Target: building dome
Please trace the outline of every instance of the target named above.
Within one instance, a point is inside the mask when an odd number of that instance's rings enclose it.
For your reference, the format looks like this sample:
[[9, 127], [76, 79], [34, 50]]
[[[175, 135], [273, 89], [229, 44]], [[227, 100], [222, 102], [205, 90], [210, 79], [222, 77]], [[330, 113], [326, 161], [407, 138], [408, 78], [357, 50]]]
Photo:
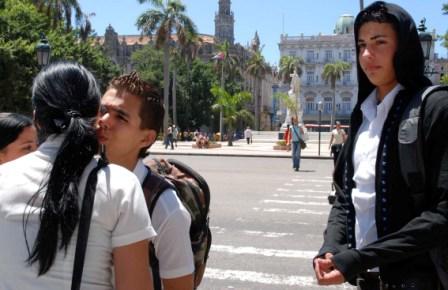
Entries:
[[348, 14], [345, 14], [341, 15], [336, 24], [335, 29], [335, 34], [346, 34], [353, 33], [354, 27], [354, 16]]

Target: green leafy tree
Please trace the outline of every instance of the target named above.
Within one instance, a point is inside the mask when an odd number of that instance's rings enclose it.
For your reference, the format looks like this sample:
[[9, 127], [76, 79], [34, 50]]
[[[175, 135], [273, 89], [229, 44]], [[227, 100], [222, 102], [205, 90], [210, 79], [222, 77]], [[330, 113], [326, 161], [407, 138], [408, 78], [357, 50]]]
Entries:
[[447, 76], [446, 74], [442, 76], [440, 80], [440, 84], [448, 85], [448, 74]]
[[46, 19], [38, 12], [34, 6], [26, 1], [10, 0], [3, 1], [4, 8], [0, 10], [0, 92], [0, 111], [5, 111], [20, 112], [26, 114], [30, 114], [32, 110], [31, 106], [30, 89], [33, 78], [38, 71], [35, 48], [39, 40], [39, 31], [46, 31]]
[[177, 37], [177, 42], [179, 46], [182, 46], [185, 42], [189, 34], [197, 34], [197, 30], [194, 24], [189, 17], [185, 14], [186, 8], [179, 0], [167, 0], [166, 6], [163, 4], [164, 0], [137, 0], [142, 4], [148, 2], [153, 5], [156, 9], [150, 9], [139, 16], [137, 20], [137, 26], [142, 32], [142, 33], [150, 36], [154, 34], [156, 46], [158, 49], [162, 48], [164, 55], [163, 59], [164, 99], [164, 103], [166, 111], [163, 124], [164, 133], [167, 133], [169, 114], [169, 47], [172, 40], [172, 33], [175, 32]]
[[227, 126], [228, 146], [232, 146], [233, 144], [232, 139], [237, 122], [240, 121], [245, 122], [249, 124], [253, 123], [253, 117], [252, 113], [247, 110], [243, 108], [243, 103], [244, 104], [251, 100], [252, 96], [249, 92], [243, 91], [232, 95], [220, 86], [214, 85], [210, 90], [212, 94], [216, 97], [216, 103], [213, 104], [212, 108], [215, 110], [219, 110], [223, 107], [224, 115], [224, 121]]
[[260, 118], [261, 112], [260, 114], [261, 104], [260, 106], [261, 94], [260, 90], [261, 88], [261, 83], [266, 74], [270, 71], [270, 67], [266, 63], [264, 58], [260, 51], [255, 51], [252, 55], [248, 62], [248, 67], [247, 65], [246, 71], [249, 75], [253, 77], [255, 81], [254, 91], [255, 121], [255, 126], [256, 130], [260, 130]]
[[302, 68], [305, 63], [303, 59], [303, 58], [295, 56], [282, 56], [280, 59], [279, 70], [279, 74], [281, 79], [283, 83], [288, 83], [292, 80], [290, 75], [296, 70], [298, 75], [301, 76], [302, 74]]
[[149, 44], [138, 50], [134, 52], [131, 56], [131, 60], [134, 68], [144, 80], [157, 84], [161, 89], [163, 85], [163, 69], [162, 71], [163, 63], [162, 61], [163, 55], [162, 51], [156, 49], [153, 45]]
[[[448, 30], [441, 38], [442, 42], [442, 46], [443, 46], [448, 49]], [[442, 10], [444, 15], [448, 15], [448, 3], [444, 3], [446, 4], [443, 4]]]
[[333, 91], [332, 105], [331, 124], [331, 129], [332, 131], [334, 125], [335, 119], [335, 108], [336, 86], [336, 81], [342, 79], [343, 72], [348, 70], [352, 67], [349, 63], [341, 61], [337, 61], [333, 63], [328, 63], [324, 66], [322, 75], [322, 79], [330, 82], [331, 88]]
[[278, 93], [274, 94], [274, 99], [279, 100], [281, 104], [285, 107], [297, 118], [298, 116], [298, 104], [297, 99], [289, 97], [290, 96], [286, 93], [282, 92], [276, 92]]
[[112, 77], [119, 73], [119, 68], [105, 56], [99, 47], [94, 46], [91, 40], [81, 43], [75, 31], [66, 32], [61, 26], [54, 31], [50, 28], [45, 14], [40, 13], [32, 3], [26, 0], [6, 0], [4, 9], [0, 10], [0, 89], [2, 93], [0, 97], [0, 110], [27, 113], [31, 113], [30, 89], [34, 77], [38, 71], [36, 56], [36, 46], [39, 40], [39, 32], [45, 32], [50, 42], [52, 49], [51, 61], [70, 60], [80, 62], [93, 72], [103, 89]]

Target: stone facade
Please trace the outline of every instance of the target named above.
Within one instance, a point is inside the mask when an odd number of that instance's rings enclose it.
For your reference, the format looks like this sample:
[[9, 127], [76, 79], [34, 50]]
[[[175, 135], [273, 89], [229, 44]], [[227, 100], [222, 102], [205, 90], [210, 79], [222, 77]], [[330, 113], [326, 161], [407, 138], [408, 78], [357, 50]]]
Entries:
[[[302, 67], [300, 99], [304, 113], [303, 118], [305, 123], [317, 123], [319, 114], [318, 107], [318, 102], [321, 101], [323, 105], [322, 118], [322, 123], [329, 123], [332, 110], [332, 105], [333, 91], [330, 83], [322, 80], [322, 74], [325, 64], [340, 60], [351, 64], [351, 69], [343, 73], [342, 79], [336, 82], [336, 119], [344, 123], [348, 123], [352, 109], [356, 103], [357, 93], [356, 55], [353, 31], [353, 16], [343, 14], [337, 22], [334, 30], [335, 34], [327, 35], [303, 36], [305, 35], [295, 36], [281, 35], [279, 44], [280, 56], [295, 56], [302, 57], [306, 64]], [[289, 84], [282, 84], [279, 89], [286, 92], [289, 88]]]

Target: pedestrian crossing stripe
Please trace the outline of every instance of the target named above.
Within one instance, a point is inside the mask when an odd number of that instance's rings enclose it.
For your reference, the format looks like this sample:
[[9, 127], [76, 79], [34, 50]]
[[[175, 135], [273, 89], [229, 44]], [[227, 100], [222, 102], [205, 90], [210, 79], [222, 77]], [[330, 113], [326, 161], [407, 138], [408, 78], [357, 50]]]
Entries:
[[227, 245], [211, 245], [211, 252], [217, 252], [231, 254], [236, 254], [241, 255], [239, 254], [252, 255], [258, 255], [272, 257], [292, 258], [311, 259], [317, 255], [317, 251], [288, 250], [266, 249], [262, 248], [250, 247], [238, 247]]

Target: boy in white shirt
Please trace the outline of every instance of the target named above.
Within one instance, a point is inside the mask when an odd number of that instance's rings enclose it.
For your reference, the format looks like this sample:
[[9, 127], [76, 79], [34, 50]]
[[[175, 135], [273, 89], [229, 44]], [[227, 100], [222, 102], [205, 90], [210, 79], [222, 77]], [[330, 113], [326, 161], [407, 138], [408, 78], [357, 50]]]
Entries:
[[[155, 141], [163, 121], [164, 112], [158, 87], [152, 85], [140, 79], [136, 72], [115, 78], [111, 81], [108, 88], [101, 101], [101, 115], [99, 119], [98, 139], [105, 148], [105, 152], [109, 161], [125, 167], [134, 172], [142, 184], [149, 171], [143, 163], [142, 159], [146, 156], [146, 151]], [[190, 215], [172, 189], [167, 189], [160, 197], [155, 206], [152, 216], [152, 223], [158, 235], [153, 242], [156, 256], [159, 264], [159, 272], [164, 290], [193, 290], [193, 281], [194, 263], [189, 232], [191, 220]]]

